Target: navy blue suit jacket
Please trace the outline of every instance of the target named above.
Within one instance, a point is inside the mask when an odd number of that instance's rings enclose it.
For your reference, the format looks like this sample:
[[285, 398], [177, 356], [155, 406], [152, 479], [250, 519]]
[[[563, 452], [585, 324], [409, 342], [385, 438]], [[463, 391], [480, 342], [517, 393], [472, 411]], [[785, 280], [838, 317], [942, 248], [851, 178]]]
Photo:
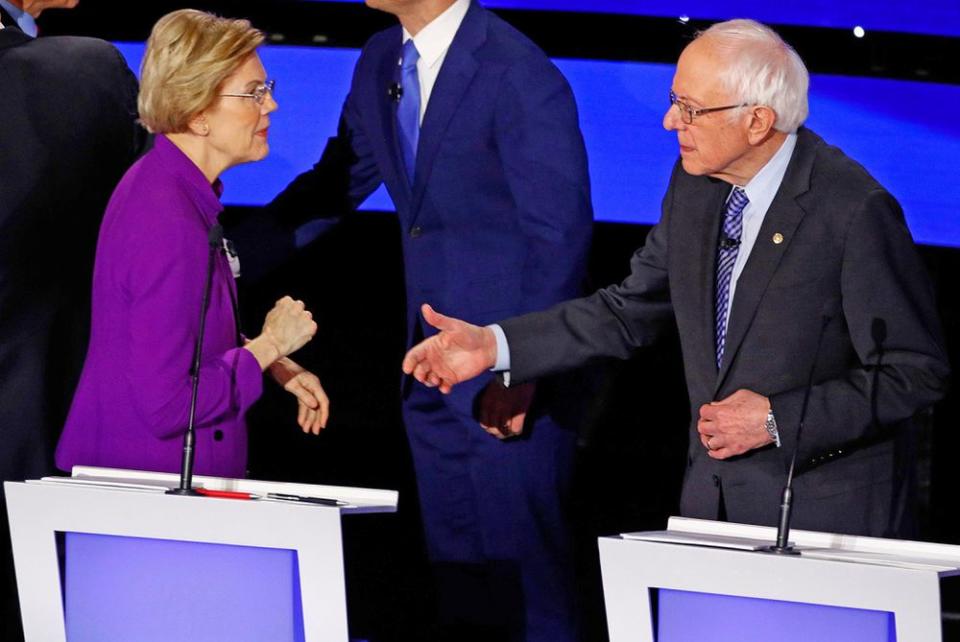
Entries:
[[[321, 160], [287, 187], [253, 224], [230, 232], [239, 249], [246, 277], [255, 277], [295, 250], [292, 230], [312, 220], [315, 233], [355, 207], [384, 182], [400, 217], [407, 293], [408, 344], [416, 335], [420, 304], [428, 302], [441, 312], [484, 325], [504, 317], [548, 307], [581, 291], [592, 226], [587, 160], [572, 92], [560, 72], [530, 40], [475, 2], [470, 7], [448, 51], [427, 106], [420, 132], [415, 183], [410, 185], [404, 172], [396, 131], [396, 103], [389, 94], [400, 54], [402, 33], [400, 25], [372, 36], [362, 51], [341, 116], [337, 136], [330, 139]], [[458, 411], [469, 412], [474, 396], [487, 381], [486, 377], [460, 387], [450, 399]]]

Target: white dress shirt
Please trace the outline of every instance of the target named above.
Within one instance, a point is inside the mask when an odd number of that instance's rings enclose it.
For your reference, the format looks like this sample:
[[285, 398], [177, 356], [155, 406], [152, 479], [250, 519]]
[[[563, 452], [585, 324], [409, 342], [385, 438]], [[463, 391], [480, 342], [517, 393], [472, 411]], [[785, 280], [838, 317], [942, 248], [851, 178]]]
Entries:
[[735, 294], [737, 283], [758, 237], [759, 232], [768, 210], [779, 189], [795, 147], [797, 136], [794, 132], [788, 136], [774, 155], [746, 185], [741, 187], [746, 194], [749, 202], [742, 212], [743, 218], [740, 247], [733, 269], [729, 291], [730, 304], [727, 308], [725, 327], [729, 327], [729, 319], [730, 313], [736, 303]]
[[420, 90], [420, 105], [419, 122], [422, 123], [429, 99], [447, 52], [469, 8], [470, 0], [457, 0], [413, 37], [404, 27], [402, 42], [406, 43], [411, 37], [420, 56], [417, 62], [417, 71]]

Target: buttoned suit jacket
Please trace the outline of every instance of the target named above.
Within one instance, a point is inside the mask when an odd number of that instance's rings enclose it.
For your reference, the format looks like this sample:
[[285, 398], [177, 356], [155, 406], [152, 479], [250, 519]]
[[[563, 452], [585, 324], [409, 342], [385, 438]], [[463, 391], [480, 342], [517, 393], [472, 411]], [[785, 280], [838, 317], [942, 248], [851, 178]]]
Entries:
[[[801, 128], [792, 158], [737, 285], [729, 319], [724, 358], [719, 370], [715, 362], [714, 313], [715, 260], [722, 213], [730, 184], [687, 174], [677, 161], [663, 202], [661, 219], [632, 259], [630, 275], [620, 284], [540, 313], [502, 322], [510, 346], [512, 379], [519, 382], [605, 357], [628, 358], [636, 348], [650, 344], [675, 319], [680, 335], [692, 420], [680, 513], [710, 519], [719, 515], [721, 498], [730, 521], [774, 525], [789, 457], [798, 448], [801, 473], [795, 481], [795, 527], [877, 535], [902, 533], [909, 529], [911, 448], [916, 425], [912, 417], [943, 395], [948, 369], [931, 287], [896, 200], [859, 165], [806, 128]], [[700, 405], [725, 398], [740, 388], [770, 397], [783, 447], [768, 446], [725, 461], [711, 459], [698, 438], [696, 426]], [[814, 382], [799, 446], [797, 436], [805, 388], [812, 369]]]
[[99, 222], [112, 189], [143, 146], [145, 134], [136, 123], [137, 82], [117, 50], [106, 42], [90, 38], [64, 37], [29, 38], [4, 15], [5, 28], [0, 31], [0, 84], [3, 88], [3, 105], [0, 109], [0, 364], [0, 429], [5, 445], [0, 451], [0, 475], [4, 479], [21, 479], [51, 473], [53, 451], [83, 359], [89, 325], [91, 273]]
[[[483, 323], [548, 306], [580, 294], [593, 224], [586, 156], [572, 91], [560, 72], [531, 41], [475, 2], [471, 4], [444, 58], [422, 119], [413, 185], [408, 182], [397, 139], [396, 101], [391, 97], [403, 41], [399, 25], [371, 37], [361, 52], [336, 134], [313, 169], [297, 177], [260, 215], [226, 228], [239, 253], [245, 279], [257, 280], [313, 234], [319, 234], [353, 209], [382, 182], [386, 185], [399, 217], [406, 288], [407, 345], [434, 332], [419, 316], [420, 304], [430, 302], [441, 312]], [[471, 575], [488, 572], [489, 561], [516, 571], [487, 578], [494, 593], [519, 596], [506, 618], [524, 621], [531, 640], [572, 640], [575, 635], [575, 596], [566, 508], [571, 480], [577, 407], [555, 382], [540, 382], [522, 439], [502, 443], [483, 433], [476, 420], [475, 399], [491, 378], [488, 373], [446, 395], [419, 389], [409, 376], [404, 381], [404, 417], [415, 465], [427, 546], [431, 560], [471, 567]], [[466, 600], [456, 617], [493, 626], [484, 600]], [[461, 578], [443, 590], [462, 597]]]

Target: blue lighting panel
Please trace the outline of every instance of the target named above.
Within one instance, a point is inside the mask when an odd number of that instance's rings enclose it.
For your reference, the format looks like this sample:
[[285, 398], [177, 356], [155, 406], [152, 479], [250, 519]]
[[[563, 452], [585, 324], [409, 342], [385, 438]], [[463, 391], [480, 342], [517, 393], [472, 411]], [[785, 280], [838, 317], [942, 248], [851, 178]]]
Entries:
[[805, 642], [820, 640], [842, 640], [846, 642], [896, 642], [895, 615], [889, 612], [762, 599], [665, 589], [658, 589], [657, 642], [687, 642], [693, 640], [708, 640], [712, 642]]
[[[810, 127], [859, 161], [902, 202], [914, 238], [920, 243], [960, 247], [960, 217], [955, 215], [960, 195], [960, 121], [948, 115], [960, 111], [960, 86], [864, 78], [817, 75], [812, 78]], [[581, 123], [588, 150], [596, 218], [601, 221], [653, 223], [659, 218], [660, 202], [678, 150], [675, 137], [660, 127], [673, 74], [673, 65], [560, 59], [556, 62], [572, 85], [579, 106]], [[224, 174], [225, 203], [254, 205], [266, 203], [296, 175], [318, 160], [328, 137], [334, 134], [342, 102], [348, 91], [352, 70], [359, 54], [357, 50], [276, 46], [263, 48], [261, 54], [269, 75], [278, 79], [277, 99], [281, 108], [272, 115], [270, 157], [259, 163], [237, 167]], [[382, 188], [363, 204], [364, 209], [393, 210], [392, 204]], [[118, 45], [134, 69], [138, 68], [143, 49], [142, 43]]]
[[[744, 17], [752, 18], [766, 23], [851, 29], [855, 26], [861, 26], [868, 31], [873, 30], [954, 36], [960, 35], [960, 4], [955, 0], [930, 0], [920, 5], [899, 0], [807, 0], [801, 3], [759, 3], [752, 0], [681, 0], [667, 3], [659, 0], [482, 0], [485, 7], [496, 8], [625, 14], [673, 18], [685, 17], [703, 20], [721, 20]], [[363, 0], [332, 0], [342, 2], [359, 2]]]
[[166, 642], [171, 640], [251, 642], [304, 642], [302, 604], [296, 551], [291, 550], [81, 533], [66, 533], [65, 618], [67, 639], [74, 642]]

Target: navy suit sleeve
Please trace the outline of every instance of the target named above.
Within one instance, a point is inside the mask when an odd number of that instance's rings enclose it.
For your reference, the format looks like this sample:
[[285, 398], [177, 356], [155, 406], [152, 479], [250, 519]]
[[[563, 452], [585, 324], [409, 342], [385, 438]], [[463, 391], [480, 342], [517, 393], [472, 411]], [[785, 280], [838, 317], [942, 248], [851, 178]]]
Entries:
[[545, 57], [541, 55], [524, 58], [507, 70], [498, 96], [495, 136], [508, 187], [517, 207], [520, 228], [527, 241], [528, 250], [523, 267], [521, 301], [526, 310], [538, 310], [554, 304], [581, 290], [592, 229], [592, 214], [586, 153], [579, 125], [575, 101], [569, 86], [559, 70]]
[[353, 88], [345, 101], [339, 121], [337, 135], [329, 139], [320, 159], [311, 169], [298, 175], [263, 211], [226, 225], [226, 233], [238, 250], [245, 280], [257, 282], [292, 257], [298, 248], [317, 238], [336, 223], [340, 217], [352, 211], [376, 189], [382, 181], [372, 150], [361, 123], [361, 115], [356, 98], [356, 88], [366, 68], [362, 56], [354, 73]]
[[[900, 207], [888, 192], [878, 189], [869, 193], [860, 204], [846, 234], [841, 274], [842, 316], [830, 321], [835, 326], [844, 325], [859, 359], [842, 376], [820, 381], [812, 388], [799, 455], [800, 460], [864, 439], [883, 437], [873, 434], [874, 425], [890, 425], [906, 419], [938, 400], [944, 394], [949, 370], [934, 302], [932, 288], [905, 223]], [[785, 453], [793, 453], [804, 391], [802, 387], [771, 395], [771, 404], [778, 422]], [[873, 365], [877, 364], [878, 354], [874, 328], [879, 324], [883, 328], [880, 334], [882, 353], [875, 394]], [[820, 361], [829, 359], [831, 329], [827, 325]], [[876, 423], [873, 409], [876, 404]]]
[[[673, 315], [669, 294], [668, 261], [669, 212], [672, 203], [674, 182], [672, 179], [663, 203], [663, 214], [659, 223], [651, 230], [643, 247], [636, 251], [631, 260], [630, 273], [621, 284], [610, 286], [587, 297], [562, 303], [546, 311], [509, 319], [501, 323], [508, 341], [511, 360], [511, 381], [517, 383], [578, 367], [600, 358], [629, 358], [635, 349], [653, 344], [672, 323]], [[673, 174], [681, 170], [678, 162]]]

